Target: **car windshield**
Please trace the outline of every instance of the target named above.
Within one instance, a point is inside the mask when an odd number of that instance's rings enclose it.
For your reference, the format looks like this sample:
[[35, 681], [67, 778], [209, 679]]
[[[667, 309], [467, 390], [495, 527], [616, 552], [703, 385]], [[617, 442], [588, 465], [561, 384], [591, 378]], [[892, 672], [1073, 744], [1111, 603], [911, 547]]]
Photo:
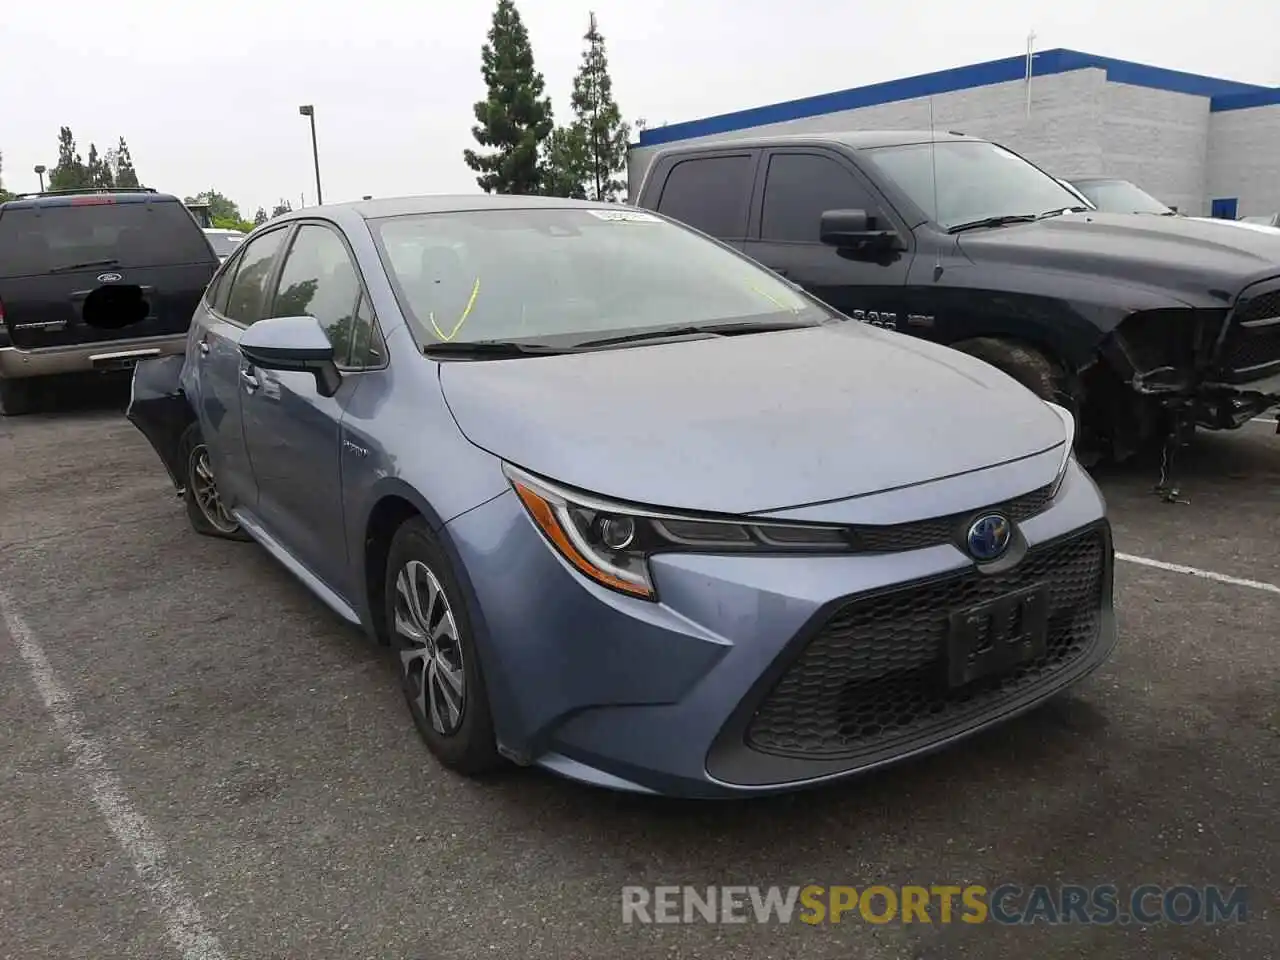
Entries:
[[230, 256], [244, 240], [244, 235], [240, 234], [206, 233], [213, 249], [218, 256], [222, 258]]
[[929, 219], [945, 229], [1005, 216], [1032, 217], [1080, 205], [1078, 198], [1049, 175], [1005, 148], [985, 141], [939, 141], [870, 149], [859, 152], [872, 167], [899, 187]]
[[1101, 211], [1113, 213], [1131, 213], [1168, 214], [1173, 212], [1170, 208], [1142, 190], [1132, 183], [1124, 180], [1094, 180], [1075, 182], [1076, 188], [1083, 194]]
[[632, 209], [541, 208], [405, 215], [369, 221], [402, 309], [426, 342], [500, 341], [573, 343], [610, 335], [736, 322], [768, 324], [824, 322], [831, 314], [768, 271], [688, 229], [654, 215]]

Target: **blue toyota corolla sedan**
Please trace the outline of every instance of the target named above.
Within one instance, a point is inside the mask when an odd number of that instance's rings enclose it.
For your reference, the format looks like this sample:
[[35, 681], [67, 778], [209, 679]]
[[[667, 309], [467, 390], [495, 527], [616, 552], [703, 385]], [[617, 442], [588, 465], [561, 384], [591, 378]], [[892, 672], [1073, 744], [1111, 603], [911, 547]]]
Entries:
[[529, 197], [471, 196], [370, 201], [300, 210], [256, 229], [215, 275], [192, 322], [185, 356], [139, 364], [128, 415], [159, 452], [199, 533], [257, 541], [342, 617], [397, 653], [407, 705], [427, 746], [447, 768], [474, 775], [511, 761], [614, 789], [705, 797], [748, 795], [824, 783], [948, 744], [1034, 706], [1097, 668], [1113, 647], [1112, 544], [1102, 496], [1073, 458], [1073, 418], [983, 362], [935, 344], [850, 321], [730, 248], [670, 220], [625, 206]]

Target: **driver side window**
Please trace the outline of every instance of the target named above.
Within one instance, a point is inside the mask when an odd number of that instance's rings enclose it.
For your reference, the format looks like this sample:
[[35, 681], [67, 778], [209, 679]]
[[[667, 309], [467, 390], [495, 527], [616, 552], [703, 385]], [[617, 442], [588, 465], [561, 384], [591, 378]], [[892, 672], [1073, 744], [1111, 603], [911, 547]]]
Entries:
[[333, 229], [317, 224], [304, 224], [298, 229], [284, 262], [267, 317], [312, 316], [319, 322], [333, 344], [336, 364], [341, 368], [350, 368], [358, 307], [362, 292], [357, 269], [341, 238]]
[[861, 209], [867, 212], [870, 229], [892, 229], [878, 209], [872, 196], [848, 169], [832, 158], [818, 154], [776, 153], [769, 158], [761, 214], [761, 241], [782, 242], [820, 243], [820, 221], [823, 211], [839, 209]]

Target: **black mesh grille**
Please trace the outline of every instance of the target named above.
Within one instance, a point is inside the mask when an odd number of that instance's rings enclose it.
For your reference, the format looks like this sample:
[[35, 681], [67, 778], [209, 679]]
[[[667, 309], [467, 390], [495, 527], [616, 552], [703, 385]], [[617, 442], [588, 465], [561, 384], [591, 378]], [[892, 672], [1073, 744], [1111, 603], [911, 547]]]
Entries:
[[1230, 370], [1244, 370], [1280, 361], [1280, 324], [1250, 329], [1241, 325], [1250, 321], [1259, 320], [1280, 316], [1280, 288], [1246, 299], [1236, 306], [1233, 321], [1233, 328], [1229, 334], [1222, 357], [1222, 366]]
[[[854, 526], [849, 531], [855, 545], [862, 552], [899, 552], [939, 545], [950, 541], [958, 523], [964, 518], [983, 511], [979, 510], [902, 524], [879, 526]], [[985, 509], [1003, 513], [1015, 522], [1022, 522], [1042, 512], [1049, 504], [1052, 492], [1052, 484]]]
[[[1088, 652], [1100, 635], [1107, 543], [1103, 529], [1092, 531], [1030, 552], [1015, 569], [998, 575], [983, 575], [974, 571], [854, 601], [841, 608], [791, 665], [754, 714], [747, 731], [747, 745], [761, 752], [808, 759], [844, 759], [883, 751], [905, 741], [937, 739], [1069, 669]], [[1049, 635], [1045, 654], [1005, 675], [960, 688], [946, 686], [944, 646], [950, 613], [1039, 583], [1049, 587]]]

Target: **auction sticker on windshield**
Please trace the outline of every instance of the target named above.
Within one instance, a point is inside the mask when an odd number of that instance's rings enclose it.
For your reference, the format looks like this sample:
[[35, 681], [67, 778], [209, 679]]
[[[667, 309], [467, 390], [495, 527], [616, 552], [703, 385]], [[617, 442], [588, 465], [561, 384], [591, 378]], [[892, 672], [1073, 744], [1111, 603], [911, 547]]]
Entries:
[[658, 223], [662, 222], [661, 218], [641, 211], [611, 211], [589, 210], [587, 212], [601, 220], [616, 222], [627, 222]]

